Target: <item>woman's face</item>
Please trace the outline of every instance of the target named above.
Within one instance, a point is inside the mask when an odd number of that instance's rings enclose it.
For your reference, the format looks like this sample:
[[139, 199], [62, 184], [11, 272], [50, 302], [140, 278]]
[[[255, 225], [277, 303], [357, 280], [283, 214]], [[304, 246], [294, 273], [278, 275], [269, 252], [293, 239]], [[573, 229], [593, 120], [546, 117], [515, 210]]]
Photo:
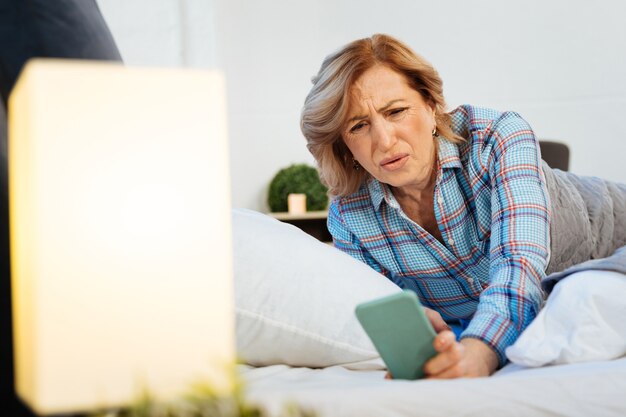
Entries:
[[354, 83], [350, 90], [350, 100], [347, 119], [342, 129], [342, 138], [358, 163], [375, 178], [381, 182], [408, 192], [412, 189], [423, 190], [431, 184], [436, 156], [436, 146], [432, 133], [435, 123], [435, 114], [434, 107], [425, 102], [420, 93], [411, 88], [403, 75], [385, 66], [378, 65], [369, 69]]

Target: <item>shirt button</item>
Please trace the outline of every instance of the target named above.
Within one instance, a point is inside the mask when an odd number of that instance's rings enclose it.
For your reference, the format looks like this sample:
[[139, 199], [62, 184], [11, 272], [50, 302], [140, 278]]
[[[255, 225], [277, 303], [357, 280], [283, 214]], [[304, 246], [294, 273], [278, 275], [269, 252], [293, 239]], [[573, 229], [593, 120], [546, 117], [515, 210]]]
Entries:
[[443, 199], [440, 195], [437, 199], [437, 200], [439, 204], [443, 204]]
[[474, 279], [472, 278], [468, 278], [468, 282], [471, 284], [475, 283], [474, 282]]
[[450, 245], [454, 245], [455, 241], [454, 243], [454, 239], [450, 238], [448, 242], [449, 242]]

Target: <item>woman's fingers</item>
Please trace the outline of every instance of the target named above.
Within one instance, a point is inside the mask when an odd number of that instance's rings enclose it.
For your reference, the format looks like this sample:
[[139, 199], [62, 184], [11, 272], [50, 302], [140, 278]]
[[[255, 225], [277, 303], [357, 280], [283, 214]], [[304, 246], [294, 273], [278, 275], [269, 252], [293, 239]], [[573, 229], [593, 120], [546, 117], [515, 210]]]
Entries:
[[424, 306], [424, 310], [428, 319], [436, 332], [438, 333], [445, 330], [451, 330], [450, 326], [444, 321], [439, 313], [431, 309]]
[[433, 342], [433, 345], [436, 351], [441, 353], [447, 350], [452, 346], [459, 343], [456, 342], [456, 338], [453, 332], [449, 330], [445, 330], [437, 334]]
[[446, 369], [436, 374], [427, 376], [430, 379], [448, 379], [457, 378], [461, 377], [466, 376], [466, 372], [464, 364], [464, 361], [459, 361], [454, 364]]
[[437, 335], [433, 343], [435, 349], [438, 353], [435, 357], [431, 358], [424, 366], [424, 372], [430, 376], [436, 376], [460, 363], [463, 358], [464, 347], [456, 341], [454, 334], [450, 331], [443, 331]]

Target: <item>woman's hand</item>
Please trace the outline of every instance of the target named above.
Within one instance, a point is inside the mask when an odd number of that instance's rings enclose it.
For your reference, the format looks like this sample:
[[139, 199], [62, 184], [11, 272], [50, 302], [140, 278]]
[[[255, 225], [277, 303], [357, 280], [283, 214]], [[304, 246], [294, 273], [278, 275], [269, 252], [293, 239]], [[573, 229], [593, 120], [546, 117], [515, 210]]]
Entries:
[[[437, 311], [424, 307], [425, 312], [434, 329], [438, 333], [433, 342], [437, 355], [425, 363], [424, 367], [425, 377], [435, 379], [445, 379], [465, 377], [478, 377], [489, 376], [497, 369], [498, 361], [496, 353], [486, 344], [478, 339], [470, 338], [464, 339], [458, 343], [454, 334]], [[392, 379], [391, 375], [387, 372], [385, 379]]]
[[498, 361], [496, 353], [485, 343], [477, 339], [471, 338], [467, 338], [457, 342], [453, 332], [445, 330], [439, 333], [435, 338], [433, 343], [434, 347], [438, 354], [425, 363], [424, 370], [427, 378], [441, 379], [467, 377], [478, 377], [489, 376], [497, 369]]
[[451, 330], [450, 326], [443, 320], [440, 314], [436, 311], [426, 307], [423, 307], [425, 313], [436, 333], [439, 333], [445, 330]]

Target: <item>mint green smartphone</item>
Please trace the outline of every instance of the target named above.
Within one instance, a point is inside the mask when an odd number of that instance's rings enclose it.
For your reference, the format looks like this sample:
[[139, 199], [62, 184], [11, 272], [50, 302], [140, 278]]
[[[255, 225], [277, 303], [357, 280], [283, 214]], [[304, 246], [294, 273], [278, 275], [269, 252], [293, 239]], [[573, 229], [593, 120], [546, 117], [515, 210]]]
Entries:
[[381, 356], [393, 378], [415, 380], [423, 377], [423, 366], [425, 362], [436, 354], [433, 344], [433, 340], [436, 334], [425, 313], [414, 291], [405, 290], [401, 292], [360, 304], [356, 308], [356, 316]]

